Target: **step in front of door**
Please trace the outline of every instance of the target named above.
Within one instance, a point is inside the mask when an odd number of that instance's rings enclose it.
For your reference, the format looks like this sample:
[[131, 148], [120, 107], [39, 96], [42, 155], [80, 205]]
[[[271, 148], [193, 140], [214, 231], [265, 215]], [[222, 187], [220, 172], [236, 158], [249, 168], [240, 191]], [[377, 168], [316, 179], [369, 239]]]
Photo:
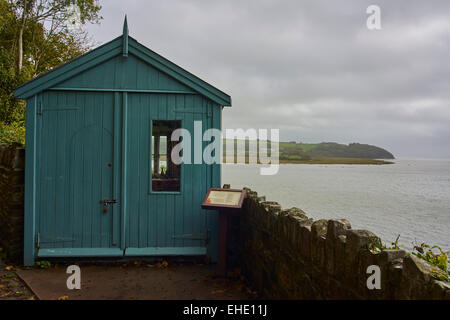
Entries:
[[199, 256], [206, 255], [207, 251], [206, 247], [155, 247], [153, 248], [127, 248], [123, 250], [119, 248], [53, 248], [39, 249], [37, 255], [39, 258], [76, 257], [111, 257], [134, 256]]
[[207, 251], [206, 247], [155, 247], [153, 248], [127, 248], [124, 255], [127, 256], [173, 256], [177, 255], [184, 256], [197, 256], [206, 255]]
[[44, 248], [46, 249], [40, 248], [37, 254], [38, 257], [47, 257], [45, 258], [58, 257], [122, 257], [124, 254], [123, 250], [119, 248]]

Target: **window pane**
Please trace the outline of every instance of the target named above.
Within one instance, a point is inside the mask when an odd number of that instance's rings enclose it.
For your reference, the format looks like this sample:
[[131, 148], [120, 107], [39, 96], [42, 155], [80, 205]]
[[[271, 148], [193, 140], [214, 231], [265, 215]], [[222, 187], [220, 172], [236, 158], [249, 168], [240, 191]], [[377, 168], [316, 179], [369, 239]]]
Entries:
[[170, 137], [175, 129], [181, 128], [181, 121], [153, 120], [152, 123], [152, 148], [151, 153], [152, 191], [180, 191], [180, 176], [181, 170], [180, 165], [175, 165], [171, 160], [171, 150], [178, 142], [174, 142], [170, 141]]

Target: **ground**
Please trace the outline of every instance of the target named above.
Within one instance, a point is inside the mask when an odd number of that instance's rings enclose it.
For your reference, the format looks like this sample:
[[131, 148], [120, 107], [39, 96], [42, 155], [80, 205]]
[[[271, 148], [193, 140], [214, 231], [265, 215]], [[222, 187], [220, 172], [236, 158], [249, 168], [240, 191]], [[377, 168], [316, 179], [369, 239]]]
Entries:
[[35, 296], [18, 276], [16, 273], [16, 268], [12, 265], [6, 264], [0, 259], [0, 300], [33, 300], [36, 298]]
[[227, 300], [234, 299], [245, 300], [257, 298], [256, 293], [247, 288], [244, 284], [238, 270], [229, 273], [228, 279], [220, 278], [215, 275], [216, 265], [206, 265], [193, 262], [178, 263], [167, 261], [157, 262], [131, 261], [127, 263], [86, 263], [78, 264], [81, 269], [81, 290], [68, 290], [66, 284], [67, 279], [70, 275], [65, 272], [69, 264], [52, 264], [47, 268], [32, 267], [34, 268], [14, 267], [0, 261], [0, 274], [4, 287], [0, 287], [0, 299], [35, 299], [50, 300], [54, 299], [65, 300], [91, 299], [112, 300], [144, 300], [151, 299], [174, 300]]

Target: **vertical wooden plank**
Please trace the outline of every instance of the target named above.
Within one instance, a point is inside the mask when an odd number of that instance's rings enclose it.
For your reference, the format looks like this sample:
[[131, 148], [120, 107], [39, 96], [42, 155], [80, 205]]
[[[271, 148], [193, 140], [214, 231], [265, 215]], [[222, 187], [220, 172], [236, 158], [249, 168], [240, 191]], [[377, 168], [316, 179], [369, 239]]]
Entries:
[[25, 173], [25, 214], [24, 237], [24, 266], [30, 266], [34, 265], [35, 253], [35, 235], [36, 199], [36, 146], [37, 134], [36, 130], [37, 126], [37, 114], [38, 96], [36, 95], [27, 100], [26, 115], [26, 139], [27, 147], [25, 151], [26, 162]]
[[[147, 206], [148, 210], [147, 217], [147, 246], [151, 247], [155, 247], [158, 245], [157, 236], [157, 224], [158, 206], [157, 201], [158, 195], [152, 193], [152, 178], [151, 180], [152, 172], [152, 151], [154, 147], [152, 137], [153, 133], [152, 132], [153, 120], [158, 119], [158, 105], [159, 103], [157, 94], [147, 95], [147, 105], [149, 116], [147, 121], [149, 129], [148, 128], [149, 150], [148, 149], [149, 160], [147, 166], [149, 171], [148, 178], [148, 187]], [[146, 75], [146, 83], [147, 87], [152, 89], [158, 87], [159, 72], [153, 67], [146, 65], [148, 71]]]
[[[199, 207], [200, 215], [199, 220], [200, 218], [202, 228], [202, 232], [206, 234], [208, 233], [207, 218], [207, 214], [208, 214], [207, 210], [201, 209], [201, 202], [206, 194], [208, 189], [209, 182], [208, 181], [208, 173], [210, 165], [205, 163], [202, 165], [201, 176], [202, 186], [200, 194], [200, 200], [199, 198], [200, 203]], [[208, 116], [208, 111], [210, 107], [208, 103], [208, 100], [202, 97], [202, 108], [203, 114], [202, 112], [203, 126], [204, 126], [203, 130], [205, 131], [211, 128], [211, 125]], [[210, 143], [206, 142], [202, 142], [202, 150], [205, 150], [205, 147]], [[202, 246], [206, 244], [201, 243]]]
[[114, 72], [115, 70], [114, 77], [114, 82], [115, 88], [122, 89], [124, 88], [124, 84], [123, 67], [123, 61], [124, 59], [120, 57], [114, 59]]
[[159, 77], [158, 88], [164, 90], [169, 90], [169, 85], [168, 87], [169, 82], [169, 78], [168, 77], [165, 73], [159, 72]]
[[[156, 209], [157, 231], [157, 246], [162, 247], [166, 246], [166, 222], [167, 224], [166, 217], [166, 199], [167, 195], [161, 193], [156, 195]], [[165, 120], [167, 112], [166, 107], [167, 109], [167, 95], [163, 94], [158, 94], [158, 120]]]
[[160, 72], [156, 69], [152, 67], [150, 67], [151, 69], [149, 76], [149, 80], [148, 78], [149, 84], [148, 88], [153, 89], [159, 88], [159, 82], [158, 84], [159, 79], [159, 76]]
[[[37, 234], [39, 232], [40, 222], [40, 215], [42, 199], [42, 192], [38, 191], [42, 189], [42, 181], [41, 177], [43, 176], [42, 156], [42, 151], [41, 142], [43, 134], [42, 123], [42, 115], [38, 114], [40, 109], [39, 105], [42, 101], [42, 93], [41, 93], [27, 100], [27, 105], [30, 100], [32, 104], [36, 104], [35, 114], [36, 120], [36, 127], [34, 128], [35, 144], [35, 154], [34, 156], [36, 160], [34, 173], [35, 177], [35, 207], [34, 209], [36, 214], [34, 218], [35, 220], [34, 232]], [[29, 134], [26, 131], [26, 140]], [[30, 109], [34, 108], [31, 105]], [[33, 100], [36, 99], [36, 102]]]
[[[68, 238], [72, 238], [72, 234], [71, 227], [72, 226], [71, 219], [70, 198], [71, 181], [69, 180], [70, 174], [70, 159], [71, 155], [70, 148], [70, 138], [72, 135], [73, 122], [72, 121], [77, 111], [73, 111], [66, 115], [63, 123], [64, 129], [64, 136], [63, 143], [61, 147], [64, 154], [64, 169], [62, 170], [63, 178], [62, 185], [62, 189], [64, 194], [62, 198], [63, 206], [61, 214], [62, 215], [61, 224], [61, 229], [64, 236]], [[68, 105], [75, 105], [73, 98], [74, 94], [66, 91], [65, 98], [65, 103]], [[73, 242], [65, 241], [61, 246], [65, 248], [73, 246]]]
[[128, 147], [127, 145], [128, 141], [127, 137], [128, 131], [128, 100], [127, 91], [122, 94], [123, 101], [122, 102], [122, 148], [121, 152], [122, 160], [122, 174], [121, 179], [122, 183], [121, 196], [121, 249], [124, 251], [127, 245], [125, 239], [127, 227], [126, 223], [127, 205], [127, 159]]
[[146, 68], [144, 67], [143, 69], [142, 61], [141, 61], [138, 59], [136, 59], [135, 65], [136, 71], [135, 69], [136, 77], [136, 85], [135, 89], [139, 89], [140, 90], [146, 88], [144, 84], [145, 82], [145, 75], [147, 72]]
[[[148, 242], [147, 238], [148, 234], [148, 208], [147, 210], [148, 202], [148, 190], [147, 186], [149, 174], [150, 159], [149, 155], [151, 152], [149, 140], [148, 128], [149, 116], [147, 101], [148, 101], [148, 95], [143, 94], [139, 94], [138, 105], [135, 105], [136, 111], [139, 115], [138, 124], [140, 141], [138, 158], [139, 164], [139, 200], [138, 204], [139, 218], [139, 247], [148, 247]], [[143, 81], [142, 75], [138, 82]]]
[[[148, 189], [150, 192], [148, 199], [148, 216], [149, 214], [148, 223], [148, 245], [151, 247], [157, 247], [157, 213], [158, 215], [156, 199], [157, 199], [158, 195], [152, 193], [151, 176], [151, 172], [150, 171], [150, 176]], [[150, 146], [149, 153], [150, 153], [153, 147], [152, 138], [152, 132], [153, 120], [157, 119], [158, 115], [158, 95], [152, 93], [149, 97], [149, 105], [150, 119], [148, 120], [149, 126], [149, 131]]]
[[74, 92], [69, 94], [68, 99], [68, 103], [76, 105], [79, 109], [72, 114], [68, 119], [69, 124], [67, 129], [68, 131], [68, 138], [66, 144], [66, 162], [67, 160], [66, 172], [67, 180], [66, 178], [67, 202], [68, 208], [65, 209], [68, 211], [67, 226], [67, 235], [74, 240], [67, 245], [70, 247], [75, 247], [80, 246], [78, 231], [79, 219], [80, 215], [75, 213], [78, 204], [77, 200], [75, 204], [75, 191], [79, 185], [80, 187], [82, 177], [80, 177], [80, 173], [77, 174], [78, 179], [75, 179], [73, 172], [73, 168], [76, 161], [75, 155], [82, 153], [74, 143], [74, 136], [80, 128], [82, 124], [82, 120], [84, 112], [84, 107], [78, 93]]
[[[211, 102], [210, 101], [205, 99], [206, 101], [207, 114], [206, 121], [208, 129], [213, 127], [212, 106]], [[206, 186], [205, 184], [206, 189], [205, 191], [206, 193], [208, 189], [212, 187], [212, 165], [207, 165], [206, 168]], [[211, 235], [210, 225], [209, 222], [210, 218], [209, 216], [211, 212], [210, 210], [204, 210], [205, 218], [206, 229], [207, 235], [209, 238]], [[210, 245], [209, 243], [207, 246], [207, 250]], [[210, 255], [207, 252], [208, 256]]]
[[[47, 176], [48, 168], [48, 158], [50, 153], [48, 147], [49, 135], [51, 131], [49, 125], [48, 117], [48, 113], [46, 114], [41, 112], [39, 115], [39, 119], [43, 126], [42, 133], [42, 147], [40, 151], [42, 154], [42, 158], [39, 159], [38, 165], [41, 167], [39, 179], [40, 184], [39, 189], [35, 192], [39, 192], [40, 196], [39, 207], [39, 223], [37, 232], [39, 233], [39, 237], [43, 234], [47, 233], [46, 223], [48, 219], [48, 211], [47, 207], [48, 203], [48, 191], [49, 193]], [[39, 108], [42, 112], [43, 107], [48, 104], [48, 93], [44, 92], [39, 98]], [[42, 244], [40, 240], [39, 246], [42, 247]]]
[[[126, 179], [125, 183], [126, 193], [125, 199], [126, 203], [126, 216], [125, 220], [126, 226], [125, 230], [126, 234], [126, 247], [138, 247], [138, 213], [136, 208], [139, 198], [137, 187], [136, 179], [139, 169], [136, 162], [139, 143], [137, 134], [136, 121], [139, 115], [136, 112], [135, 107], [136, 95], [131, 93], [124, 92], [124, 103], [123, 110], [127, 110], [126, 120], [127, 126], [126, 131], [126, 161], [123, 166], [126, 166]], [[121, 82], [122, 82], [121, 88], [136, 88], [136, 60], [131, 57], [120, 57], [120, 61], [122, 68]]]
[[[173, 237], [175, 234], [174, 218], [175, 202], [177, 195], [173, 194], [168, 194], [166, 197], [166, 219], [165, 217], [166, 223], [166, 246], [173, 247], [174, 245], [174, 241]], [[166, 115], [166, 120], [175, 120], [175, 115], [174, 111], [175, 107], [175, 95], [171, 94], [167, 94]], [[169, 144], [171, 138], [169, 135], [167, 138], [167, 144]], [[166, 158], [169, 159], [170, 155]], [[168, 161], [167, 163], [167, 169], [168, 167]]]
[[[202, 192], [205, 183], [202, 179], [202, 170], [207, 165], [203, 164], [202, 154], [199, 153], [199, 156], [197, 160], [198, 164], [193, 164], [193, 181], [197, 182], [193, 188], [192, 217], [192, 225], [193, 233], [200, 233], [205, 232], [205, 226], [202, 218], [204, 218], [203, 213], [201, 207], [202, 196]], [[194, 121], [201, 123], [201, 128], [194, 138], [194, 139], [198, 141], [200, 152], [202, 152], [204, 144], [202, 140], [202, 135], [204, 130], [204, 126], [203, 122], [204, 112], [202, 102], [203, 98], [198, 95], [193, 96], [194, 102], [193, 108], [194, 116]], [[199, 241], [195, 241], [191, 244], [194, 246], [199, 246], [204, 245]]]
[[93, 111], [93, 118], [95, 129], [91, 138], [93, 145], [91, 158], [92, 160], [92, 181], [92, 190], [91, 206], [92, 206], [90, 219], [91, 229], [90, 228], [91, 242], [90, 247], [93, 248], [101, 247], [101, 221], [103, 213], [101, 204], [102, 196], [101, 189], [102, 191], [102, 156], [103, 152], [102, 145], [104, 133], [103, 122], [103, 100], [102, 102], [103, 93], [98, 92], [89, 94], [93, 96], [93, 104], [91, 107]]
[[83, 247], [83, 230], [84, 196], [83, 194], [85, 177], [84, 168], [83, 164], [85, 155], [84, 145], [77, 135], [84, 129], [86, 109], [86, 105], [85, 94], [81, 93], [76, 93], [76, 102], [80, 107], [79, 113], [76, 113], [74, 119], [76, 125], [75, 133], [71, 139], [70, 143], [71, 147], [71, 161], [69, 178], [71, 185], [71, 198], [70, 205], [73, 229], [74, 247]]
[[[114, 94], [114, 135], [113, 158], [114, 156], [113, 165], [113, 191], [114, 199], [120, 200], [121, 194], [120, 177], [121, 175], [121, 159], [120, 155], [122, 150], [120, 145], [121, 137], [121, 116], [120, 95], [117, 91]], [[112, 245], [114, 246], [118, 245], [121, 219], [120, 221], [121, 213], [120, 215], [121, 205], [119, 201], [119, 205], [114, 205], [112, 211]]]
[[[65, 178], [66, 156], [65, 148], [66, 142], [66, 134], [67, 122], [66, 124], [67, 114], [71, 111], [59, 111], [55, 112], [56, 116], [56, 130], [55, 134], [56, 142], [55, 148], [57, 152], [53, 155], [56, 159], [55, 186], [55, 236], [56, 236], [65, 241], [57, 242], [54, 247], [63, 247], [68, 244], [70, 245], [70, 242], [66, 241], [67, 235], [65, 232], [65, 220], [66, 210], [68, 210], [65, 205]], [[55, 92], [57, 100], [57, 105], [67, 105], [67, 94], [64, 92]]]
[[[184, 186], [184, 171], [185, 165], [181, 163], [180, 182], [181, 194], [175, 195], [174, 200], [174, 234], [179, 235], [183, 234], [184, 230], [184, 204], [183, 206], [185, 193]], [[184, 105], [185, 100], [183, 95], [175, 95], [175, 105], [174, 109], [179, 110], [183, 110], [185, 106]], [[178, 120], [179, 119], [183, 119], [185, 113], [174, 113], [174, 118]], [[174, 241], [174, 246], [178, 246], [183, 247], [183, 240], [178, 239]], [[185, 122], [182, 121], [182, 128]]]
[[128, 179], [127, 188], [127, 219], [128, 223], [127, 232], [127, 236], [128, 240], [127, 247], [138, 247], [139, 229], [139, 214], [138, 210], [139, 196], [139, 185], [137, 181], [139, 178], [139, 165], [138, 161], [139, 147], [139, 142], [138, 128], [140, 115], [136, 109], [137, 94], [130, 93], [128, 96], [129, 109], [128, 118], [129, 127], [128, 125], [127, 158], [127, 175]]
[[[84, 177], [83, 184], [83, 212], [82, 235], [82, 245], [84, 248], [88, 248], [92, 247], [92, 216], [94, 215], [95, 205], [95, 201], [93, 192], [94, 184], [93, 178], [94, 170], [93, 162], [84, 160], [83, 163], [83, 173]], [[94, 142], [94, 136], [90, 140], [88, 137], [88, 132], [99, 132], [97, 131], [93, 131], [92, 126], [95, 126], [94, 111], [94, 94], [88, 93], [85, 96], [85, 121], [83, 131], [81, 133], [81, 138], [84, 148], [84, 155], [85, 159], [93, 160], [93, 153], [97, 153]]]
[[47, 144], [49, 155], [47, 159], [47, 173], [45, 178], [47, 183], [47, 204], [46, 212], [47, 216], [46, 225], [46, 232], [42, 234], [46, 243], [47, 247], [55, 248], [57, 244], [56, 242], [57, 236], [57, 226], [55, 225], [56, 215], [56, 180], [57, 176], [56, 174], [58, 165], [56, 160], [57, 146], [57, 134], [56, 134], [58, 119], [58, 111], [45, 111], [45, 108], [54, 108], [57, 104], [57, 94], [53, 92], [48, 92], [48, 105], [44, 106], [44, 114], [46, 114], [48, 121], [48, 127], [51, 132], [48, 137]]
[[[183, 191], [184, 203], [183, 211], [184, 217], [184, 227], [183, 234], [192, 234], [194, 229], [193, 222], [193, 204], [194, 194], [193, 190], [196, 186], [193, 184], [194, 174], [193, 153], [190, 160], [192, 164], [184, 164], [184, 172], [183, 176], [184, 192]], [[192, 111], [194, 107], [194, 99], [192, 95], [185, 95], [185, 106], [184, 119], [185, 127], [191, 134], [191, 149], [193, 148], [193, 144], [194, 122], [194, 115]], [[195, 244], [193, 240], [184, 240], [183, 246], [194, 246]]]
[[[101, 95], [102, 113], [102, 129], [101, 150], [102, 150], [101, 155], [100, 170], [101, 174], [100, 195], [100, 199], [114, 199], [113, 188], [113, 175], [115, 168], [115, 164], [113, 159], [114, 131], [113, 125], [114, 121], [113, 116], [113, 101], [111, 93], [104, 93]], [[101, 213], [102, 208], [99, 209], [100, 225], [100, 231], [99, 247], [110, 247], [112, 244], [112, 234], [113, 232], [111, 222], [112, 224], [114, 210], [117, 205], [110, 205], [106, 214]]]

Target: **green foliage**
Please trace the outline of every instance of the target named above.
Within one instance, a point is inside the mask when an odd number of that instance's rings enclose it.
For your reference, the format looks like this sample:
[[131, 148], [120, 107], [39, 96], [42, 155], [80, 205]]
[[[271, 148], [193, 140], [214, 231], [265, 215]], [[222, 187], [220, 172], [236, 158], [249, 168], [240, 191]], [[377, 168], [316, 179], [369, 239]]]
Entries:
[[399, 242], [400, 235], [399, 234], [394, 242], [391, 242], [391, 246], [386, 246], [388, 245], [383, 244], [380, 238], [377, 238], [377, 240], [369, 246], [369, 250], [373, 253], [379, 253], [384, 250], [398, 250], [400, 249]]
[[25, 127], [23, 121], [21, 122], [12, 122], [11, 124], [7, 124], [0, 122], [0, 143], [5, 143], [10, 144], [14, 142], [17, 142], [23, 145], [25, 145]]
[[[66, 22], [68, 17], [72, 13], [67, 9], [72, 3], [80, 8], [80, 21], [82, 26], [88, 22], [96, 23], [101, 19], [99, 15], [100, 7], [97, 0], [51, 0], [33, 1], [13, 0], [0, 0], [0, 67], [0, 142], [4, 143], [17, 142], [24, 143], [24, 127], [25, 103], [14, 98], [13, 93], [15, 88], [27, 81], [64, 63], [75, 58], [85, 52], [90, 48], [86, 33], [83, 29], [75, 30], [69, 28]], [[18, 56], [23, 57], [22, 68], [18, 68]], [[18, 45], [22, 41], [22, 55]], [[26, 10], [23, 8], [26, 2]]]
[[35, 262], [35, 266], [42, 269], [47, 269], [51, 267], [51, 263], [49, 261], [45, 261], [45, 260], [43, 261], [39, 261]]
[[[445, 281], [450, 281], [450, 261], [448, 253], [444, 252], [438, 245], [432, 246], [423, 243], [419, 246], [414, 246], [412, 254], [421, 259], [426, 261], [432, 265], [437, 267], [444, 272], [442, 273], [435, 272], [431, 274], [435, 279]], [[379, 253], [384, 250], [399, 250], [400, 248], [399, 241], [400, 235], [398, 235], [395, 241], [391, 243], [391, 246], [387, 246], [382, 243], [381, 239], [377, 238], [377, 241], [369, 246], [369, 250], [373, 253]], [[408, 254], [410, 252], [405, 252]]]
[[14, 89], [22, 83], [32, 78], [33, 73], [29, 65], [23, 68], [22, 72], [18, 75], [15, 70], [15, 64], [13, 56], [10, 53], [4, 46], [4, 36], [0, 28], [0, 108], [0, 121], [9, 124], [14, 122], [21, 121], [24, 117], [25, 103], [14, 98], [13, 93]]
[[419, 246], [414, 246], [414, 251], [411, 253], [419, 258], [424, 260], [437, 267], [444, 272], [444, 274], [436, 273], [432, 275], [437, 279], [444, 281], [450, 281], [450, 261], [447, 253], [443, 251], [440, 247], [436, 245], [431, 247], [432, 246], [423, 243]]

